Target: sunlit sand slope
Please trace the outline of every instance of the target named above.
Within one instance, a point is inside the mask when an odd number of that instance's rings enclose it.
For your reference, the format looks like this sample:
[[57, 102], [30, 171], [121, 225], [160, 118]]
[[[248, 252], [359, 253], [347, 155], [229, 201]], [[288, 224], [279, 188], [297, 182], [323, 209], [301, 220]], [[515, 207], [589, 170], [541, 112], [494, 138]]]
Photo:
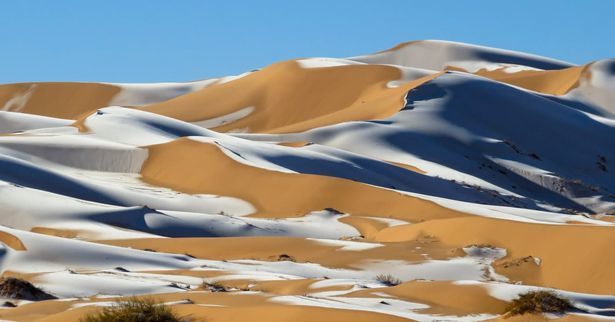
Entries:
[[[405, 43], [378, 53], [345, 58], [305, 58], [281, 62], [239, 75], [185, 83], [131, 84], [89, 83], [25, 83], [0, 85], [0, 271], [1, 321], [78, 321], [86, 315], [136, 295], [165, 303], [179, 314], [206, 321], [545, 321], [615, 320], [615, 140], [615, 70], [613, 60], [606, 59], [579, 65], [524, 53], [452, 42], [427, 40]], [[571, 301], [573, 307], [557, 314], [507, 315], [507, 308], [519, 295], [545, 289]], [[10, 277], [26, 281], [43, 291], [44, 297], [21, 283], [18, 290]]]

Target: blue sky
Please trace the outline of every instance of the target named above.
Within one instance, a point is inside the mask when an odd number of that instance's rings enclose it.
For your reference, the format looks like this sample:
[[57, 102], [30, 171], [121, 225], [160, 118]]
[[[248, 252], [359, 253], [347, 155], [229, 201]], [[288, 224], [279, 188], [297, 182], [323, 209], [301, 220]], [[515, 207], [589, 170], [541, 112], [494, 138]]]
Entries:
[[280, 60], [315, 56], [344, 57], [382, 50], [404, 41], [422, 39], [442, 39], [467, 42], [534, 53], [578, 63], [615, 56], [615, 1], [549, 1], [545, 0], [485, 1], [335, 0], [324, 1], [262, 0], [255, 1], [125, 0], [86, 1], [82, 0], [0, 1], [0, 83], [30, 81], [94, 81], [127, 82], [184, 81], [234, 74], [261, 67]]

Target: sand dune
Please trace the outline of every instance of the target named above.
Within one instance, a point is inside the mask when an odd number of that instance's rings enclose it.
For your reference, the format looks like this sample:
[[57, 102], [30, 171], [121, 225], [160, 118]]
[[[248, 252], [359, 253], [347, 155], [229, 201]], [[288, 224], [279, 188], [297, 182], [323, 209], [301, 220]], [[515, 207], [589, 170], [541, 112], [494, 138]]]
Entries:
[[[612, 253], [615, 206], [615, 120], [613, 59], [577, 65], [536, 55], [453, 42], [428, 40], [405, 43], [378, 53], [345, 58], [307, 58], [285, 61], [239, 75], [185, 83], [131, 84], [93, 83], [25, 83], [0, 85], [0, 269], [3, 277], [24, 279], [59, 299], [33, 302], [4, 293], [8, 302], [0, 311], [0, 319], [11, 321], [75, 321], [102, 307], [138, 294], [164, 302], [179, 313], [210, 321], [541, 321], [547, 318], [568, 321], [614, 320], [615, 313], [615, 261]], [[528, 314], [509, 317], [504, 310], [518, 295], [537, 290], [549, 290], [571, 300], [576, 308], [561, 315]]]
[[72, 119], [85, 112], [108, 105], [113, 96], [119, 92], [120, 88], [110, 85], [87, 83], [23, 83], [19, 84], [0, 85], [0, 100], [3, 106], [2, 110], [60, 118]]
[[373, 64], [390, 64], [434, 70], [442, 70], [448, 66], [452, 66], [469, 69], [473, 72], [477, 69], [488, 67], [505, 65], [514, 65], [524, 69], [534, 69], [555, 70], [572, 66], [572, 64], [551, 58], [507, 50], [448, 41], [436, 40], [424, 40], [402, 43], [390, 49], [373, 54], [348, 58], [355, 61]]
[[[512, 73], [508, 72], [506, 67], [492, 70], [486, 69], [480, 69], [472, 74], [489, 78], [496, 81], [517, 86], [537, 92], [554, 95], [563, 95], [568, 93], [579, 86], [582, 79], [588, 78], [587, 66], [576, 66], [558, 70], [523, 70]], [[461, 68], [449, 67], [452, 70], [467, 72]]]
[[302, 68], [297, 61], [288, 61], [269, 66], [259, 71], [233, 81], [221, 84], [215, 84], [200, 91], [157, 104], [142, 107], [144, 110], [191, 122], [197, 122], [233, 114], [245, 108], [255, 109], [242, 118], [214, 127], [218, 131], [235, 130], [257, 132], [294, 132], [347, 121], [382, 118], [393, 114], [398, 111], [408, 90], [432, 78], [429, 74], [417, 71], [413, 79], [395, 89], [387, 87], [388, 83], [402, 78], [402, 73], [397, 67], [378, 65], [345, 65], [310, 68]]
[[16, 112], [68, 119], [75, 119], [83, 114], [105, 106], [114, 105], [123, 105], [127, 106], [151, 104], [170, 99], [202, 88], [217, 80], [207, 80], [199, 82], [183, 83], [141, 84], [86, 83], [52, 82], [24, 83], [0, 85], [0, 103], [2, 111]]
[[[162, 145], [149, 147], [149, 157], [142, 169], [143, 180], [152, 184], [165, 186], [189, 193], [202, 193], [231, 196], [247, 201], [256, 207], [258, 215], [269, 217], [286, 217], [301, 216], [310, 212], [330, 208], [346, 213], [361, 215], [377, 215], [411, 221], [454, 217], [462, 214], [430, 202], [402, 195], [397, 192], [373, 188], [367, 185], [356, 184], [351, 181], [339, 180], [330, 177], [299, 174], [289, 174], [261, 170], [253, 167], [245, 166], [230, 159], [214, 145], [197, 142], [187, 138]], [[197, 172], [189, 170], [206, 163], [208, 168]], [[359, 202], [355, 199], [357, 195], [365, 195], [370, 197]], [[418, 213], [408, 213], [406, 209], [418, 209]], [[229, 177], [228, 172], [237, 174]]]
[[[508, 276], [514, 274], [517, 280], [524, 282], [531, 281], [531, 284], [590, 293], [610, 294], [614, 280], [609, 268], [615, 266], [615, 260], [609, 256], [600, 256], [606, 246], [612, 243], [614, 238], [611, 227], [597, 227], [581, 225], [537, 225], [481, 218], [455, 218], [453, 219], [398, 226], [382, 230], [374, 237], [375, 241], [389, 242], [415, 239], [421, 235], [427, 234], [435, 237], [441, 242], [448, 245], [462, 247], [469, 244], [483, 244], [506, 248], [508, 257], [501, 259], [501, 265], [496, 264], [496, 271]], [[528, 266], [538, 266], [537, 270], [526, 269], [520, 270], [524, 262], [518, 260], [531, 255], [539, 261], [539, 266], [532, 258]], [[586, 271], [593, 267], [600, 267], [600, 270], [592, 270], [591, 275]], [[455, 227], [466, 227], [461, 231]]]

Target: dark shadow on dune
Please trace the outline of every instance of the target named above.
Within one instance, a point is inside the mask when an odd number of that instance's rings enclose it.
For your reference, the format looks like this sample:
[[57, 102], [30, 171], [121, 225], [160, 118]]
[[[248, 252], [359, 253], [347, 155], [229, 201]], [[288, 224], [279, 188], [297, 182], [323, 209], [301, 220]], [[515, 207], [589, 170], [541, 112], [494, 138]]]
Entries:
[[390, 125], [394, 123], [392, 121], [380, 120], [370, 120], [368, 121], [364, 121], [366, 122], [376, 124], [386, 125]]
[[[164, 213], [148, 207], [131, 207], [123, 210], [106, 212], [102, 213], [88, 215], [88, 219], [115, 227], [148, 233], [166, 237], [228, 237], [228, 234], [222, 234], [217, 230], [215, 226], [208, 227], [205, 217], [202, 226], [195, 226], [193, 222], [187, 222], [179, 218]], [[148, 225], [145, 218], [147, 214], [159, 216], [158, 220], [163, 219], [165, 224], [155, 227]], [[245, 231], [259, 228], [244, 223], [241, 228]]]
[[[136, 118], [137, 121], [159, 131], [164, 132], [172, 136], [180, 137], [191, 136], [207, 136], [208, 132], [204, 129], [192, 124], [172, 119], [159, 115], [141, 111], [145, 115], [154, 116], [151, 118]], [[90, 117], [103, 117], [106, 115], [118, 116], [113, 113], [100, 110], [95, 114]], [[173, 122], [174, 126], [170, 126], [163, 121]]]
[[433, 83], [432, 84], [432, 80], [412, 89], [406, 94], [405, 99], [405, 106], [400, 110], [410, 110], [414, 109], [416, 101], [417, 102], [423, 101], [445, 97], [447, 93], [446, 89]]
[[572, 99], [561, 97], [546, 95], [541, 95], [542, 97], [550, 100], [559, 104], [565, 105], [574, 109], [585, 112], [601, 116], [608, 117], [612, 117], [599, 108], [587, 103]]
[[88, 216], [91, 220], [113, 226], [121, 228], [144, 232], [167, 237], [218, 237], [214, 231], [204, 231], [200, 228], [187, 225], [166, 225], [162, 228], [153, 228], [148, 225], [145, 220], [145, 216], [150, 213], [155, 213], [164, 216], [169, 216], [148, 207], [132, 207], [124, 210], [94, 214]]
[[596, 308], [605, 309], [614, 309], [615, 311], [615, 298], [611, 297], [612, 298], [597, 298], [588, 297], [584, 298], [579, 298], [575, 299], [575, 302], [580, 303], [582, 303]]
[[[608, 66], [604, 69], [611, 75], [615, 75], [615, 59], [608, 59], [606, 63], [607, 65]], [[605, 60], [601, 61], [604, 62], [604, 61]]]
[[572, 304], [576, 304], [581, 303], [601, 310], [593, 313], [601, 316], [606, 316], [611, 317], [615, 316], [615, 298], [597, 298], [585, 297], [587, 298], [580, 297], [582, 298], [576, 297]]
[[[608, 187], [612, 174], [607, 173], [599, 179], [578, 170], [584, 165], [590, 167], [594, 166], [596, 156], [601, 153], [607, 155], [609, 159], [615, 159], [615, 143], [608, 139], [615, 137], [614, 129], [596, 121], [575, 109], [546, 98], [491, 81], [453, 73], [435, 79], [408, 93], [407, 101], [414, 105], [420, 102], [426, 102], [421, 108], [428, 110], [432, 108], [426, 100], [442, 97], [442, 93], [447, 93], [445, 107], [437, 110], [441, 118], [479, 137], [501, 140], [499, 144], [478, 140], [469, 144], [447, 137], [441, 137], [435, 140], [433, 136], [407, 131], [391, 135], [386, 139], [394, 146], [423, 158], [472, 175], [503, 187], [510, 187], [511, 183], [526, 191], [525, 196], [530, 196], [549, 201], [561, 207], [587, 211], [586, 208], [521, 176], [508, 172], [506, 177], [489, 179], [493, 176], [468, 165], [462, 158], [458, 163], [451, 156], [444, 158], [432, 147], [419, 143], [429, 139], [432, 145], [445, 145], [445, 149], [448, 154], [465, 155], [474, 155], [473, 161], [500, 170], [506, 170], [484, 157], [488, 156], [506, 160], [515, 160], [521, 157], [512, 150], [503, 148], [503, 142], [513, 142], [522, 150], [540, 154], [539, 160], [521, 160], [525, 163], [556, 174], [565, 178], [586, 180], [593, 185]], [[595, 141], [587, 145], [585, 140], [590, 139]]]
[[[486, 158], [482, 154], [474, 151], [481, 151], [480, 145], [472, 145], [468, 146], [461, 142], [445, 137], [425, 138], [423, 135], [411, 132], [401, 132], [385, 137], [385, 140], [401, 149], [412, 153], [427, 161], [431, 161], [461, 172], [466, 173], [498, 186], [505, 188], [532, 199], [523, 199], [526, 208], [543, 210], [545, 209], [531, 200], [543, 200], [561, 207], [587, 211], [590, 210], [558, 194], [506, 169]], [[439, 149], [447, 150], [447, 157], [443, 158], [443, 154], [431, 146], [438, 145]], [[411, 144], [418, 141], [422, 141], [428, 144]], [[477, 200], [463, 200], [478, 203], [482, 203]], [[468, 156], [468, 160], [463, 156]]]
[[[358, 156], [354, 157], [349, 154], [343, 158], [351, 163], [326, 160], [319, 160], [315, 163], [301, 157], [289, 155], [281, 156], [269, 156], [265, 158], [276, 164], [300, 173], [329, 176], [346, 179], [381, 187], [423, 194], [450, 199], [477, 203], [509, 206], [513, 205], [536, 209], [542, 209], [533, 202], [529, 201], [512, 200], [500, 195], [495, 195], [491, 192], [478, 190], [455, 181], [424, 175], [392, 164]], [[406, 137], [403, 143], [394, 141], [401, 147], [406, 146], [415, 139]], [[415, 153], [414, 149], [410, 150]]]
[[75, 198], [90, 201], [114, 205], [123, 205], [120, 201], [105, 194], [64, 176], [55, 173], [49, 170], [45, 170], [21, 160], [5, 157], [0, 155], [0, 180], [6, 181], [18, 185], [35, 189], [42, 190]]
[[492, 62], [514, 64], [533, 67], [536, 68], [548, 70], [554, 70], [566, 68], [571, 66], [570, 65], [553, 62], [543, 61], [539, 59], [533, 59], [529, 57], [528, 58], [512, 56], [513, 55], [502, 54], [494, 52], [476, 51], [475, 54], [477, 59]]
[[188, 126], [187, 124], [181, 124], [181, 126], [175, 127], [168, 126], [164, 124], [159, 122], [149, 121], [144, 121], [144, 125], [145, 124], [156, 129], [177, 137], [194, 136], [204, 136], [205, 134], [203, 130], [192, 126]]

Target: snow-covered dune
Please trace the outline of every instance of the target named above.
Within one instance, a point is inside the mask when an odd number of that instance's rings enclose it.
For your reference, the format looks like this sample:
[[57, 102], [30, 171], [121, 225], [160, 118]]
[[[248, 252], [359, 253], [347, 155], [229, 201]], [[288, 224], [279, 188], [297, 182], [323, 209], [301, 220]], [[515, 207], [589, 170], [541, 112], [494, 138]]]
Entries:
[[53, 117], [74, 119], [86, 112], [110, 105], [136, 106], [157, 103], [199, 90], [212, 84], [222, 82], [224, 79], [211, 79], [207, 80], [181, 83], [133, 84], [109, 83], [85, 83], [51, 82], [6, 84], [0, 85], [0, 111], [16, 112]]
[[350, 60], [372, 64], [388, 64], [435, 70], [441, 70], [448, 66], [453, 66], [467, 69], [473, 72], [483, 68], [488, 69], [508, 66], [518, 70], [528, 69], [540, 69], [545, 70], [560, 69], [572, 66], [572, 64], [555, 59], [519, 52], [456, 42], [437, 40], [422, 40], [403, 43], [384, 51], [373, 54], [347, 58]]
[[152, 296], [184, 314], [213, 321], [256, 320], [264, 310], [276, 321], [435, 321], [474, 321], [503, 318], [509, 301], [531, 290], [551, 290], [571, 300], [576, 309], [547, 317], [567, 320], [612, 319], [615, 314], [615, 257], [610, 256], [615, 239], [615, 71], [612, 58], [576, 65], [536, 55], [453, 42], [428, 40], [404, 43], [383, 52], [346, 58], [305, 58], [277, 63], [245, 74], [195, 82], [147, 84], [78, 83], [27, 83], [0, 85], [0, 269], [3, 276], [27, 280], [60, 300], [30, 301], [0, 287], [0, 294], [17, 307], [0, 309], [0, 319], [14, 321], [73, 321], [100, 306], [111, 305], [109, 297]]

